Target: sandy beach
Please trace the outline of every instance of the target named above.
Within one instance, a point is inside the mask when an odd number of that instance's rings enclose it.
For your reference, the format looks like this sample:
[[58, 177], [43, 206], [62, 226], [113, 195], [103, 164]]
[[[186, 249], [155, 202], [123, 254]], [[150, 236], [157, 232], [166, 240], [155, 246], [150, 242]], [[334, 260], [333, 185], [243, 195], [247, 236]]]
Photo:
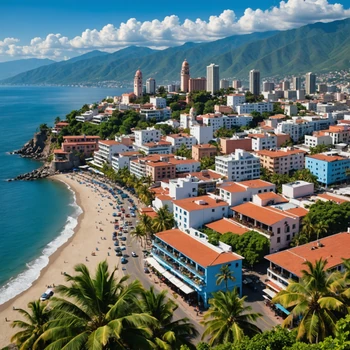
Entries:
[[[111, 234], [114, 230], [114, 225], [110, 222], [114, 219], [112, 214], [115, 210], [108, 204], [112, 201], [106, 197], [109, 193], [98, 187], [94, 188], [89, 184], [78, 183], [77, 175], [71, 176], [61, 174], [52, 177], [52, 181], [62, 181], [69, 185], [76, 195], [77, 203], [84, 212], [78, 217], [78, 224], [74, 231], [74, 235], [50, 257], [48, 266], [42, 270], [40, 276], [29, 289], [4, 304], [0, 305], [0, 348], [10, 344], [10, 339], [13, 334], [19, 330], [10, 327], [11, 322], [16, 319], [20, 319], [19, 313], [13, 310], [13, 307], [27, 309], [28, 302], [38, 299], [48, 286], [61, 284], [65, 282], [63, 272], [71, 274], [74, 272], [74, 266], [79, 263], [85, 263], [93, 272], [99, 262], [106, 259], [111, 267], [119, 266], [118, 275], [121, 276], [123, 272], [119, 263], [119, 258], [115, 256], [113, 242], [111, 238]], [[95, 256], [91, 255], [94, 251]]]

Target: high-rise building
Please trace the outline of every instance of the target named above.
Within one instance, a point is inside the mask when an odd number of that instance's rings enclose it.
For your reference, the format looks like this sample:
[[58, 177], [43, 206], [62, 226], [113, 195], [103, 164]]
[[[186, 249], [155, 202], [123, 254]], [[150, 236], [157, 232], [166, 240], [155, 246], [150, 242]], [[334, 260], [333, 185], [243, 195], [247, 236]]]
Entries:
[[282, 82], [282, 90], [285, 91], [290, 90], [290, 82], [286, 80]]
[[274, 83], [272, 82], [263, 82], [263, 92], [272, 92], [274, 89]]
[[319, 83], [321, 84], [318, 84], [318, 89], [319, 93], [326, 93], [327, 91], [327, 84], [323, 83]]
[[242, 82], [239, 80], [233, 80], [233, 85], [232, 83], [233, 88], [237, 90], [238, 89], [242, 87]]
[[305, 86], [306, 94], [314, 94], [316, 91], [316, 75], [311, 72], [310, 72], [306, 74], [305, 79]]
[[254, 95], [259, 95], [260, 93], [260, 71], [254, 69], [249, 72], [249, 91]]
[[301, 90], [301, 78], [299, 77], [293, 77], [293, 89], [296, 90]]
[[182, 64], [181, 73], [181, 86], [180, 84], [181, 91], [185, 92], [189, 92], [189, 82], [190, 76], [189, 65], [187, 61], [186, 62], [186, 58]]
[[156, 90], [156, 82], [154, 78], [149, 78], [148, 80], [147, 78], [146, 85], [146, 93], [149, 94], [155, 94]]
[[212, 63], [208, 66], [207, 67], [207, 91], [212, 93], [212, 94], [219, 90], [220, 86], [219, 75], [219, 66]]
[[220, 82], [220, 89], [228, 89], [229, 87], [229, 81], [225, 79], [221, 79]]
[[198, 78], [190, 78], [189, 81], [189, 92], [198, 91], [205, 91], [206, 89], [206, 83], [207, 81], [205, 77], [202, 77]]
[[143, 96], [143, 88], [142, 77], [142, 73], [140, 69], [138, 71], [137, 69], [134, 79], [134, 94], [135, 94], [137, 98]]

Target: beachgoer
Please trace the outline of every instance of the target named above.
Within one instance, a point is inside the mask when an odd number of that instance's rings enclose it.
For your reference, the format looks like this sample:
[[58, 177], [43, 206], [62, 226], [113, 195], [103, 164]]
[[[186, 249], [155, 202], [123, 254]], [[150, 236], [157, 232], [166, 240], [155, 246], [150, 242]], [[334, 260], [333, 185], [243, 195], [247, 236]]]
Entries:
[[8, 322], [7, 316], [6, 318], [5, 316], [5, 321]]

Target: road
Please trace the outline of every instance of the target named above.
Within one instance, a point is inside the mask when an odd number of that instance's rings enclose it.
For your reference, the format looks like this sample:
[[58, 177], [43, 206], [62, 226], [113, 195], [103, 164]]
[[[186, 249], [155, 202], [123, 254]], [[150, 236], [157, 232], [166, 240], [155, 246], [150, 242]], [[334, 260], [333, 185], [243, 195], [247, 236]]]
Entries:
[[[137, 240], [131, 238], [129, 234], [125, 234], [127, 238], [126, 245], [127, 250], [122, 253], [128, 255], [127, 260], [128, 260], [127, 264], [121, 265], [124, 274], [129, 275], [131, 280], [139, 280], [147, 290], [153, 285], [156, 290], [161, 291], [162, 289], [159, 285], [152, 282], [150, 275], [144, 273], [143, 267], [144, 261], [143, 253], [140, 244]], [[255, 290], [245, 287], [243, 289], [243, 295], [247, 295], [246, 304], [252, 307], [252, 311], [262, 314], [263, 316], [257, 320], [256, 325], [263, 331], [270, 330], [281, 322], [275, 317], [273, 312], [264, 304], [264, 300], [262, 297], [262, 291], [263, 287], [260, 283], [255, 284], [257, 289]], [[169, 298], [173, 299], [179, 306], [175, 313], [175, 318], [178, 319], [187, 317], [194, 324], [200, 335], [196, 340], [199, 341], [201, 336], [204, 331], [204, 327], [199, 323], [200, 317], [196, 317], [190, 306], [184, 303], [179, 303], [169, 292], [168, 294]], [[136, 218], [124, 218], [128, 221], [132, 221], [134, 227], [138, 224]], [[126, 213], [129, 213], [128, 207], [129, 203], [127, 200], [123, 200], [123, 205], [126, 210]], [[134, 258], [131, 256], [131, 252], [134, 252], [139, 256]], [[137, 202], [134, 197], [135, 203]]]

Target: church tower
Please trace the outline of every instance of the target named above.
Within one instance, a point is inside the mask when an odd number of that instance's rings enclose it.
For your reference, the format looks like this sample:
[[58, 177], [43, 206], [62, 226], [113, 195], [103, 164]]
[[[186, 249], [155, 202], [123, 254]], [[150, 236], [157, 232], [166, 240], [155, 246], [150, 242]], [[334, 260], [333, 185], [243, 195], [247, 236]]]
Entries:
[[137, 69], [134, 79], [134, 93], [136, 96], [136, 98], [142, 97], [143, 95], [143, 88], [142, 77], [142, 73], [140, 69], [138, 71]]
[[181, 91], [186, 92], [186, 93], [189, 92], [189, 80], [190, 78], [189, 65], [186, 59], [185, 59], [182, 65], [181, 72], [181, 85], [180, 87]]

